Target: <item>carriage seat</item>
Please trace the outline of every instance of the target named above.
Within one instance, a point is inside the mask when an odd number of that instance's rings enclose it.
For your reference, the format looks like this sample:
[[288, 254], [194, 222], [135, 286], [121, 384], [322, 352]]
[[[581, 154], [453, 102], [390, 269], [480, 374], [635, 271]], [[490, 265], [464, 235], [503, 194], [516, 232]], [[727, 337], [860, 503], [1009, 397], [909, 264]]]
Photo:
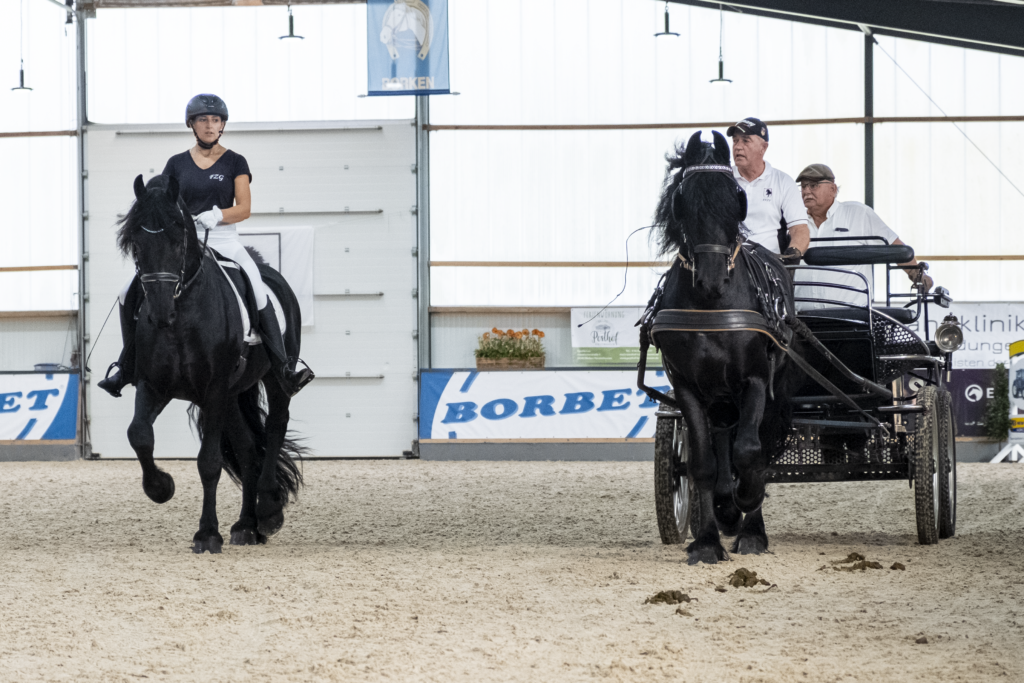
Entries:
[[[807, 318], [826, 318], [832, 320], [844, 320], [863, 323], [868, 323], [867, 309], [844, 307], [828, 308], [808, 309], [799, 313], [799, 318], [806, 321]], [[872, 310], [886, 315], [900, 323], [905, 325], [913, 323], [917, 313], [916, 309], [897, 307], [877, 307]]]

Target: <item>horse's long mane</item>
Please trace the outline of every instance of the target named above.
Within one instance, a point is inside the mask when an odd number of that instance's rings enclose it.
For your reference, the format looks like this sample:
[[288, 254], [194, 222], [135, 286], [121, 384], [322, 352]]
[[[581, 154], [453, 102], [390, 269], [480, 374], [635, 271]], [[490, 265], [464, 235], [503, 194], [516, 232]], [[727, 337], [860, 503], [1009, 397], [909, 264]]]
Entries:
[[685, 244], [716, 243], [732, 243], [745, 231], [740, 222], [742, 211], [736, 190], [736, 181], [720, 172], [694, 173], [683, 182], [683, 174], [688, 167], [699, 164], [730, 165], [728, 144], [720, 133], [713, 131], [715, 144], [701, 142], [699, 130], [686, 142], [665, 156], [668, 164], [662, 192], [654, 218], [660, 256], [668, 255], [685, 249]]
[[[117, 223], [119, 227], [116, 234], [117, 246], [125, 258], [131, 258], [136, 234], [143, 225], [152, 230], [169, 228], [169, 237], [176, 242], [182, 240], [179, 225], [195, 234], [195, 226], [188, 212], [181, 212], [177, 206], [178, 188], [177, 181], [168, 176], [160, 175], [155, 176], [143, 187], [141, 174], [135, 181], [136, 199], [127, 212]], [[187, 239], [190, 252], [198, 252], [201, 247], [195, 239]]]

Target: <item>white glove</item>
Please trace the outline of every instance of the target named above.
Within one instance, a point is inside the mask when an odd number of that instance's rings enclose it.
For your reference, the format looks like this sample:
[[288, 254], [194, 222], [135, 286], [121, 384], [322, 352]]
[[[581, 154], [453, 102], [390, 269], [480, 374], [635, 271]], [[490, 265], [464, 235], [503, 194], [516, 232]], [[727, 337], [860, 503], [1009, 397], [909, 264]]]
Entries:
[[205, 230], [208, 229], [213, 230], [223, 219], [223, 213], [216, 205], [211, 210], [201, 213], [195, 219], [198, 228]]

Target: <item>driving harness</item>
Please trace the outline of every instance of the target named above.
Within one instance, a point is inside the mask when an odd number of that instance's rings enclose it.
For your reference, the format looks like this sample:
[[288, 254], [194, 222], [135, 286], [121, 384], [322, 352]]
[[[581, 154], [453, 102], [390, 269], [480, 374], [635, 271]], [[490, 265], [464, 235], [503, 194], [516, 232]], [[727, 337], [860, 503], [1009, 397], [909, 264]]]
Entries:
[[[787, 356], [808, 375], [834, 396], [876, 426], [884, 430], [885, 426], [834, 385], [792, 348], [793, 335], [797, 335], [820, 353], [845, 377], [866, 391], [890, 401], [893, 395], [889, 390], [851, 371], [821, 343], [796, 315], [790, 276], [780, 260], [758, 245], [744, 242], [741, 235], [734, 248], [712, 244], [694, 245], [685, 256], [681, 251], [676, 255], [681, 266], [695, 274], [693, 254], [715, 253], [727, 256], [729, 273], [734, 270], [737, 257], [741, 258], [754, 288], [758, 310], [735, 309], [715, 310], [681, 309], [661, 309], [660, 305], [664, 292], [664, 282], [671, 269], [663, 275], [638, 323], [641, 355], [638, 365], [638, 387], [653, 400], [678, 408], [676, 399], [645, 385], [647, 351], [652, 344], [659, 350], [658, 335], [665, 332], [719, 333], [724, 332], [753, 332], [765, 335], [775, 347], [769, 349], [769, 395], [773, 400], [775, 369], [783, 354]], [[730, 166], [707, 164], [691, 166], [684, 171], [683, 181], [692, 173], [713, 172], [732, 173]]]

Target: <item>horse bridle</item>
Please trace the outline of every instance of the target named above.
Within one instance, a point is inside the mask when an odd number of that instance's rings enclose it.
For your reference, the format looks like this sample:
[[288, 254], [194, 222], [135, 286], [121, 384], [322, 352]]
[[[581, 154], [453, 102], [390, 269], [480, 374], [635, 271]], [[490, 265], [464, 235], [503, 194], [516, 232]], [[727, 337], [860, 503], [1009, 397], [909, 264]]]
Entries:
[[[175, 283], [173, 298], [178, 299], [195, 281], [202, 272], [204, 263], [210, 229], [206, 227], [200, 258], [200, 264], [193, 276], [185, 282], [185, 272], [187, 259], [188, 239], [187, 240], [189, 229], [184, 219], [185, 214], [180, 196], [175, 205], [182, 217], [184, 238], [182, 264], [178, 274], [166, 272], [142, 273], [139, 267], [135, 244], [132, 245], [133, 257], [136, 269], [136, 274], [142, 286], [144, 295], [149, 295], [144, 284], [158, 282], [171, 282]], [[147, 230], [144, 226], [140, 226], [147, 232], [154, 234], [162, 232], [163, 228], [158, 231]]]
[[[728, 272], [731, 274], [735, 268], [735, 262], [743, 241], [742, 236], [738, 236], [736, 242], [735, 247], [731, 248], [727, 246], [714, 244], [699, 244], [692, 247], [690, 253], [685, 257], [681, 251], [676, 255], [684, 268], [691, 271], [695, 278], [695, 254], [712, 253], [721, 254], [728, 257]], [[696, 164], [688, 167], [684, 170], [682, 179], [677, 187], [676, 192], [680, 190], [684, 182], [694, 174], [708, 172], [723, 173], [734, 179], [733, 171], [730, 166], [719, 164]]]

